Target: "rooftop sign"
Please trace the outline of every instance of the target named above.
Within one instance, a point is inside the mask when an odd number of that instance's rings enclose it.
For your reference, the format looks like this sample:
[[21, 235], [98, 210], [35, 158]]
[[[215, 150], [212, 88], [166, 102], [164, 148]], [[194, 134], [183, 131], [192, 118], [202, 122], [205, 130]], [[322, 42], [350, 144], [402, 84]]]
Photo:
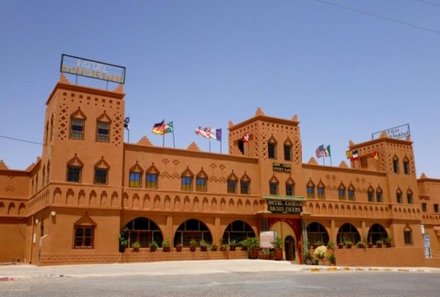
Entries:
[[380, 135], [384, 132], [386, 133], [388, 137], [398, 139], [405, 139], [410, 136], [410, 129], [409, 124], [406, 124], [380, 131], [373, 133], [372, 134], [372, 139], [376, 139], [380, 137]]
[[112, 64], [105, 63], [93, 60], [62, 54], [60, 69], [60, 72], [103, 80], [123, 84], [125, 83], [125, 75], [126, 69], [125, 67]]

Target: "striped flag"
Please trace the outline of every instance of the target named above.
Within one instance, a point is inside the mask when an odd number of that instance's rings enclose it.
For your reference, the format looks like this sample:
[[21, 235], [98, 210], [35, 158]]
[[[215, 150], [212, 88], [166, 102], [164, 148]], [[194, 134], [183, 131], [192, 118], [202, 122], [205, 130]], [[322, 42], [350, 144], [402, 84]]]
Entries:
[[207, 127], [203, 128], [199, 126], [195, 131], [196, 134], [206, 138], [215, 139], [219, 141], [221, 141], [222, 137], [222, 130], [220, 129], [209, 128]]
[[329, 156], [329, 152], [326, 149], [323, 144], [321, 145], [316, 149], [315, 153], [317, 158], [325, 157]]

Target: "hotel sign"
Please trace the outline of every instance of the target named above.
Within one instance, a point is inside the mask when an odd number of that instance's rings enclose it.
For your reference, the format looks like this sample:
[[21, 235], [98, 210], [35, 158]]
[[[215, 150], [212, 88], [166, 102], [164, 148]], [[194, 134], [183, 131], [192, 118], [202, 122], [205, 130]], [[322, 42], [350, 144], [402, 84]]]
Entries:
[[291, 172], [291, 164], [277, 163], [273, 163], [273, 171], [284, 172]]
[[60, 72], [103, 80], [123, 84], [125, 83], [125, 75], [126, 69], [125, 67], [82, 58], [68, 55], [62, 53], [62, 56], [60, 68]]
[[278, 199], [274, 199], [266, 198], [268, 209], [271, 213], [291, 214], [300, 215], [302, 211], [303, 204], [302, 201], [298, 201], [286, 199], [284, 200]]
[[379, 138], [382, 133], [384, 132], [386, 133], [388, 137], [398, 139], [406, 139], [409, 135], [410, 137], [410, 129], [409, 124], [405, 124], [399, 126], [380, 131], [373, 133], [372, 134], [372, 139], [374, 139]]

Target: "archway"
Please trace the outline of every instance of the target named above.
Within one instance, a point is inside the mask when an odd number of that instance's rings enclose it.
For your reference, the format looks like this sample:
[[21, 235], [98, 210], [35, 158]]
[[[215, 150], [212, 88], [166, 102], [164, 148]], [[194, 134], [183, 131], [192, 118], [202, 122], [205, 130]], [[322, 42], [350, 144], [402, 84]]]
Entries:
[[369, 244], [376, 244], [377, 241], [384, 241], [384, 239], [388, 237], [388, 235], [385, 229], [382, 225], [376, 223], [371, 226], [368, 232], [368, 239], [367, 239]]
[[130, 247], [135, 242], [139, 242], [142, 247], [148, 247], [153, 240], [161, 246], [163, 239], [162, 233], [156, 223], [151, 220], [143, 217], [139, 217], [126, 224], [122, 231], [122, 236], [128, 240], [128, 246]]
[[356, 227], [349, 223], [345, 223], [339, 228], [337, 236], [337, 243], [345, 243], [349, 241], [353, 244], [356, 244], [359, 240], [360, 242], [360, 237], [359, 233], [356, 228]]
[[232, 242], [239, 243], [249, 237], [256, 237], [256, 236], [253, 230], [250, 226], [250, 225], [243, 221], [239, 220], [237, 220], [228, 225], [223, 234], [223, 236], [222, 243], [226, 243], [230, 244]]
[[312, 222], [314, 223], [310, 223], [307, 227], [307, 232], [308, 240], [309, 244], [314, 246], [317, 245], [325, 245], [327, 244], [329, 240], [329, 236], [327, 231], [325, 227], [321, 224], [316, 222]]
[[285, 255], [285, 259], [288, 261], [294, 261], [296, 260], [295, 243], [295, 239], [291, 236], [290, 235], [285, 238], [284, 243]]
[[211, 233], [206, 225], [202, 222], [198, 220], [194, 219], [189, 219], [181, 224], [176, 231], [174, 238], [174, 245], [176, 246], [180, 244], [185, 247], [190, 247], [190, 240], [195, 239], [198, 243], [202, 240], [208, 243], [212, 243], [212, 237]]

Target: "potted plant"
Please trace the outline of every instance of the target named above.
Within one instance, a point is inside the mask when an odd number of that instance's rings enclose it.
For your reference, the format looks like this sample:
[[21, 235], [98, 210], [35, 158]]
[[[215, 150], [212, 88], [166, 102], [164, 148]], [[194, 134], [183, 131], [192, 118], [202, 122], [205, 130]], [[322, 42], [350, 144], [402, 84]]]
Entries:
[[180, 243], [175, 246], [177, 247], [175, 247], [177, 252], [181, 252], [183, 248], [182, 244]]
[[254, 237], [249, 237], [242, 241], [242, 245], [247, 247], [248, 254], [248, 258], [251, 259], [257, 259], [258, 257], [258, 251], [259, 243], [258, 238]]
[[119, 252], [125, 252], [125, 250], [128, 245], [128, 241], [120, 232], [118, 236], [119, 246]]
[[195, 251], [197, 247], [197, 241], [195, 239], [191, 239], [189, 245], [190, 243], [190, 250], [191, 252], [195, 252]]
[[327, 248], [333, 250], [334, 250], [335, 247], [335, 243], [333, 241], [329, 240], [327, 244]]
[[376, 246], [379, 248], [381, 248], [383, 245], [383, 241], [381, 240], [377, 240], [376, 242]]
[[238, 244], [236, 241], [237, 240], [231, 240], [229, 244], [229, 250], [231, 251], [235, 251]]
[[340, 241], [339, 243], [338, 241], [338, 248], [341, 249], [344, 247], [344, 242]]
[[132, 247], [134, 252], [139, 252], [139, 250], [141, 246], [140, 242], [138, 241], [134, 242], [131, 246]]
[[151, 252], [155, 252], [157, 250], [158, 246], [158, 243], [157, 245], [156, 241], [153, 240], [149, 245], [150, 251]]
[[211, 244], [211, 251], [217, 251], [218, 249], [217, 245], [213, 244], [212, 246]]
[[280, 237], [276, 237], [273, 243], [274, 247], [274, 260], [282, 260], [283, 258], [283, 251], [282, 247], [284, 243], [283, 239]]
[[220, 250], [223, 251], [227, 251], [229, 249], [229, 245], [227, 244], [222, 244]]
[[331, 253], [326, 256], [328, 263], [330, 263], [332, 265], [336, 265], [336, 257], [334, 253]]
[[345, 240], [345, 246], [349, 249], [352, 247], [353, 243], [351, 240]]
[[207, 251], [209, 247], [209, 242], [208, 244], [205, 240], [201, 240], [199, 243], [201, 251], [205, 251], [205, 252]]
[[325, 263], [327, 252], [327, 247], [323, 245], [321, 245], [314, 250], [314, 255], [313, 253], [314, 258], [316, 258], [320, 264], [324, 265], [327, 263]]
[[170, 252], [170, 244], [169, 240], [166, 240], [162, 242], [162, 246], [163, 252]]
[[361, 241], [359, 241], [356, 243], [356, 247], [359, 248], [364, 248], [365, 250], [366, 246], [365, 242]]
[[386, 237], [384, 240], [384, 242], [385, 246], [389, 248], [390, 247], [392, 246], [392, 240], [390, 238]]

